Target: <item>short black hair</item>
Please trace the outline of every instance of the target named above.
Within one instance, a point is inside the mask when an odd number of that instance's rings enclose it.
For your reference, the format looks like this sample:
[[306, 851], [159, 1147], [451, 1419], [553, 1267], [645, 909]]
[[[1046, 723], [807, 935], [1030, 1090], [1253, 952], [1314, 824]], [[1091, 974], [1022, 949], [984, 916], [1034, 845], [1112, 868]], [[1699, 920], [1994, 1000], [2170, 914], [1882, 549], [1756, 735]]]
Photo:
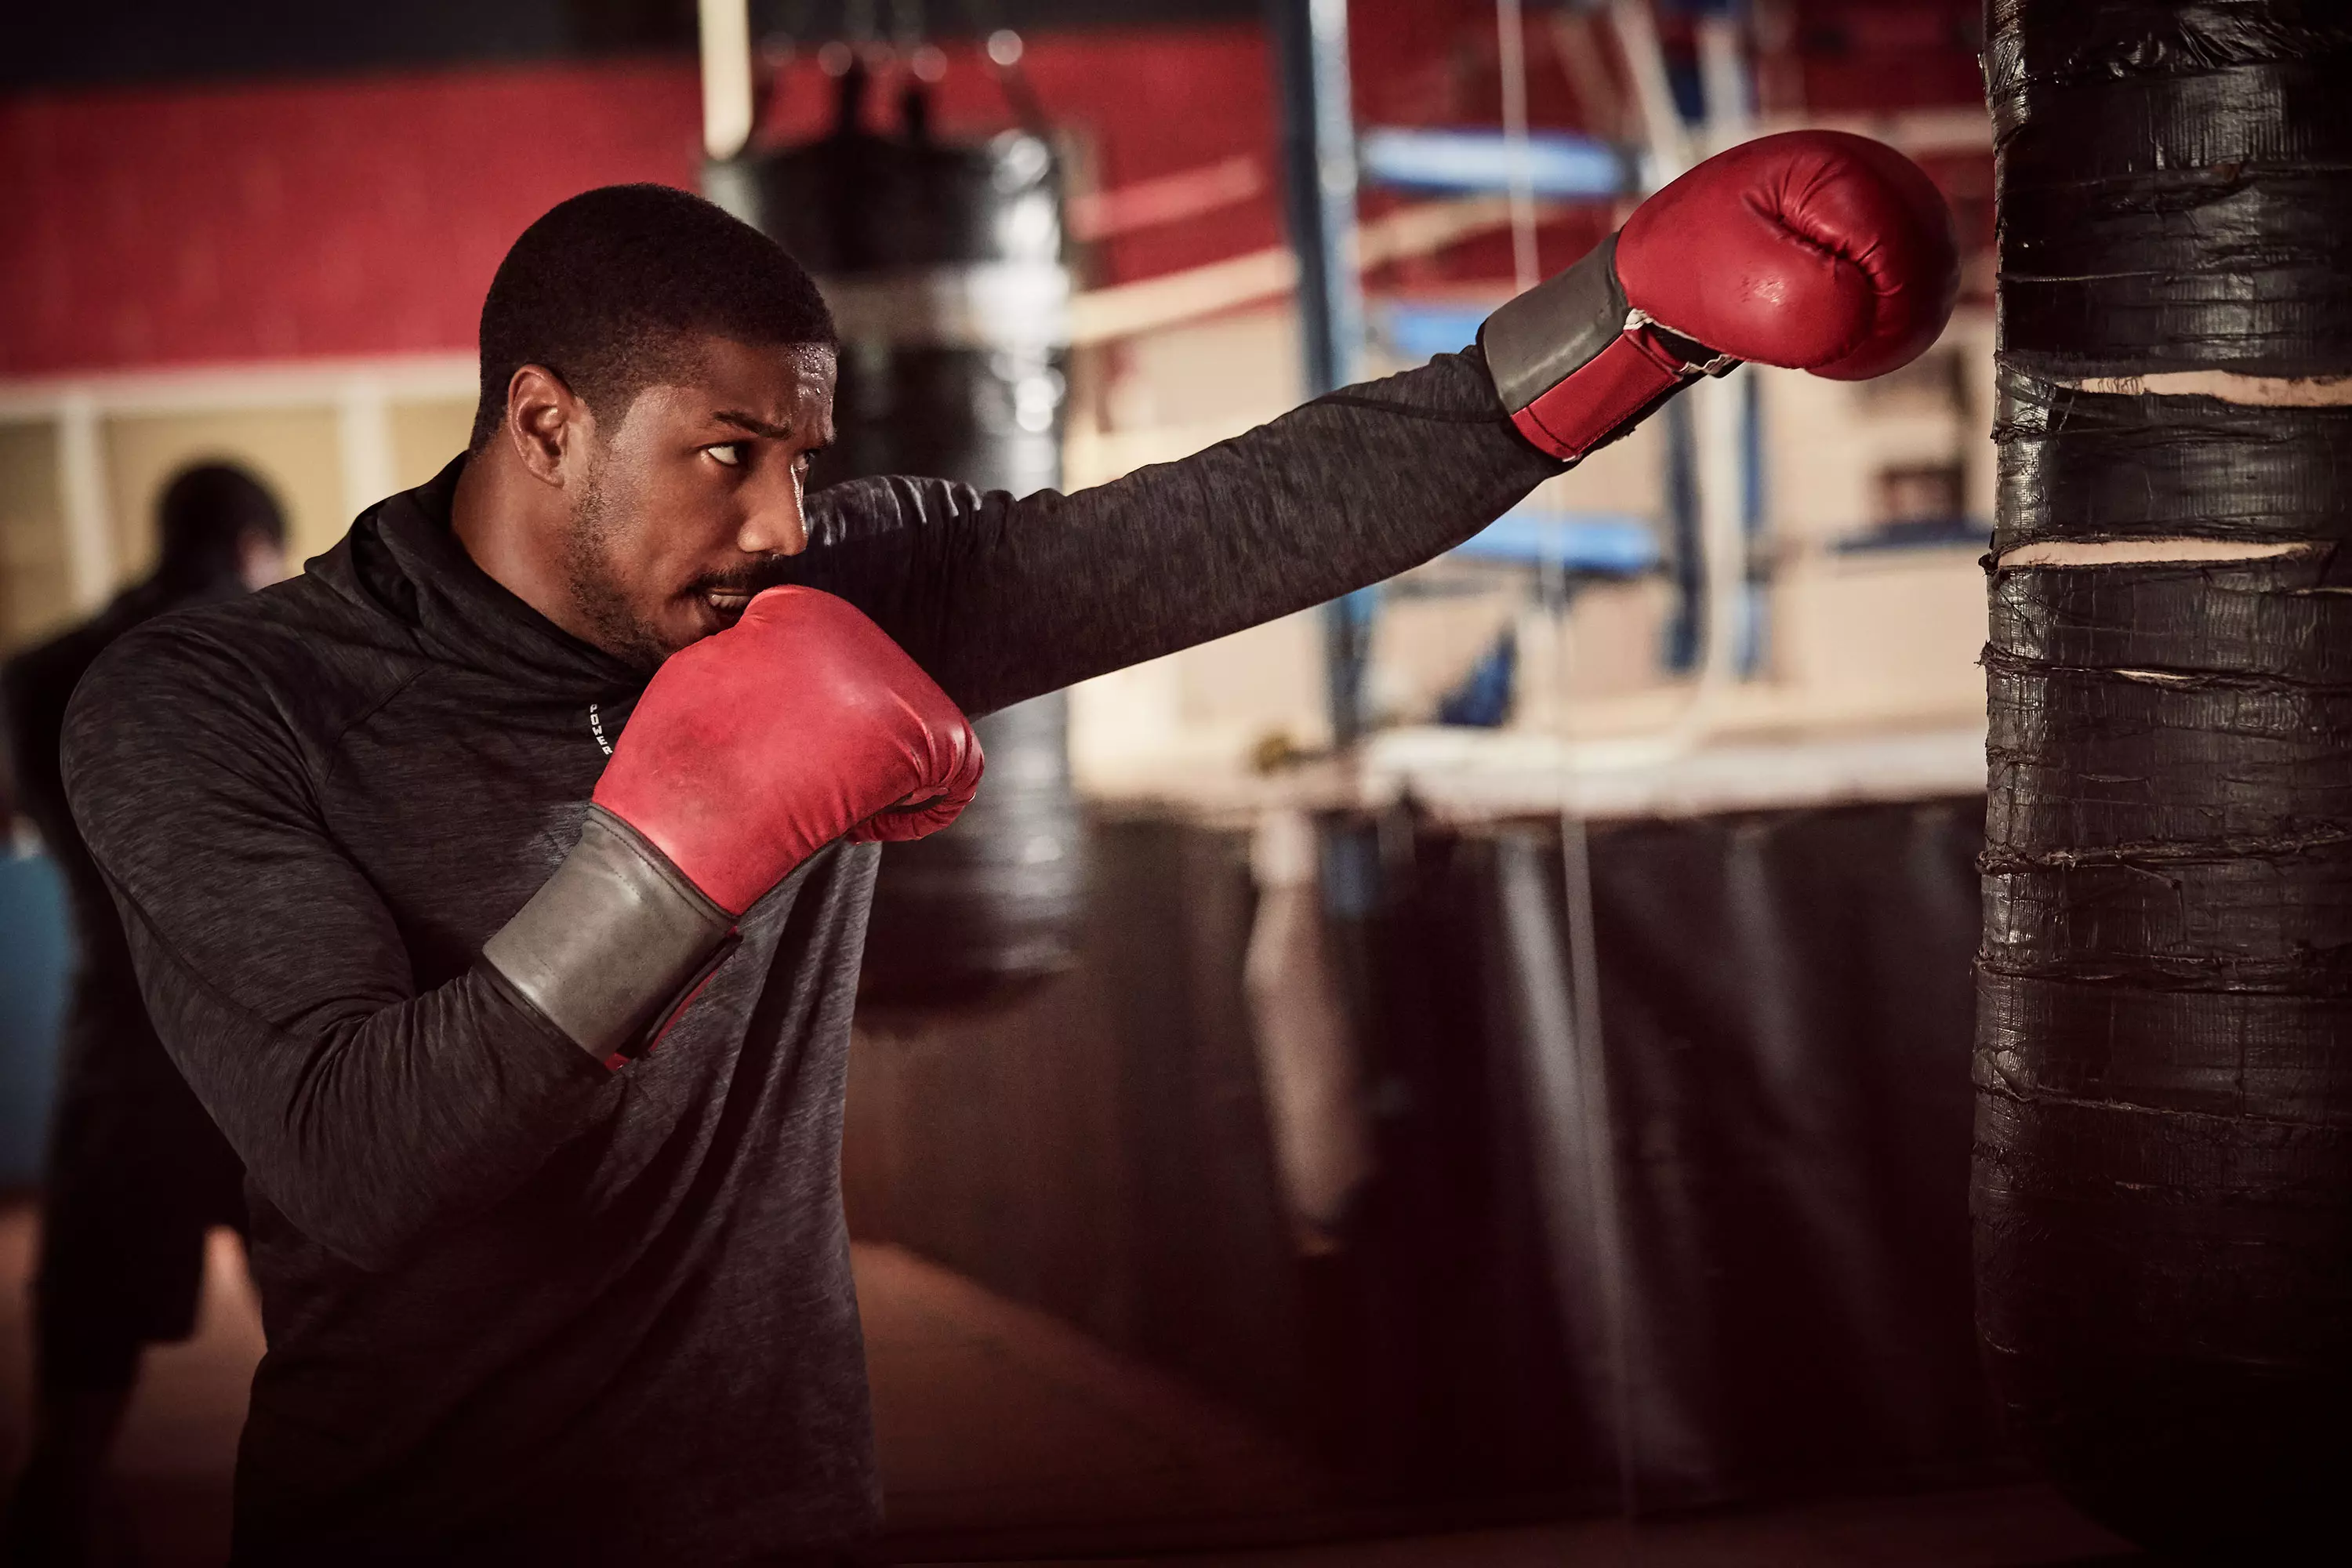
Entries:
[[504, 419], [509, 382], [522, 365], [540, 364], [556, 373], [600, 419], [616, 418], [644, 388], [679, 370], [691, 339], [713, 335], [760, 344], [836, 343], [831, 314], [806, 270], [775, 241], [706, 200], [672, 187], [641, 184], [596, 188], [562, 202], [529, 226], [504, 257], [488, 292], [480, 319], [480, 396], [468, 449], [478, 453]]
[[202, 588], [238, 574], [245, 540], [257, 536], [282, 548], [287, 531], [283, 510], [268, 488], [245, 468], [225, 462], [207, 462], [183, 468], [168, 483], [158, 504], [159, 577], [178, 588]]

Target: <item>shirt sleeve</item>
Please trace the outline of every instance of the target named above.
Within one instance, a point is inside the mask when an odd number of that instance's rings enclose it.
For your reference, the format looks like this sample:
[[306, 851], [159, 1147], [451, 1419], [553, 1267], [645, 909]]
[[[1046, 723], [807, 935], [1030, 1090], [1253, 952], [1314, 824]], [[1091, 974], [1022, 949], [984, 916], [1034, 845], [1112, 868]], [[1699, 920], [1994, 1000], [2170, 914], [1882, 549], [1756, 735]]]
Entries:
[[610, 1113], [619, 1084], [482, 968], [420, 994], [394, 919], [370, 882], [324, 831], [301, 746], [254, 673], [206, 635], [164, 623], [126, 637], [100, 659], [74, 698], [66, 725], [65, 781], [76, 819], [121, 912], [143, 996], [168, 1053], [269, 1200], [303, 1233], [362, 1268], [385, 1268], [421, 1235], [506, 1196], [565, 1141]]
[[1474, 534], [1562, 468], [1511, 428], [1475, 349], [1387, 379], [1336, 393], [1193, 456], [1070, 495], [1050, 490], [1022, 499], [935, 479], [869, 479], [831, 487], [810, 498], [811, 542], [790, 578], [849, 598], [891, 633], [968, 712], [980, 713], [1302, 609], [1419, 564]]

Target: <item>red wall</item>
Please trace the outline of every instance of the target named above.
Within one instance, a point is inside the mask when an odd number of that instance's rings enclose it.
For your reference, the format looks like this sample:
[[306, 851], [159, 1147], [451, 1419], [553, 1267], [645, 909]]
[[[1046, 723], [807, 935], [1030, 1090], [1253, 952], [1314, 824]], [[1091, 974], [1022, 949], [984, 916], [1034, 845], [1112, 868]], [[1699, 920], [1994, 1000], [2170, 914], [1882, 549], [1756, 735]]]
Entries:
[[[0, 258], [0, 376], [163, 363], [470, 348], [481, 297], [505, 247], [533, 217], [563, 197], [599, 184], [647, 179], [692, 188], [700, 161], [698, 84], [690, 61], [467, 70], [311, 84], [46, 95], [0, 101], [0, 209], [13, 224]], [[1034, 41], [1024, 63], [1050, 116], [1097, 141], [1103, 177], [1113, 184], [1194, 167], [1243, 151], [1267, 156], [1267, 192], [1208, 217], [1112, 240], [1097, 261], [1098, 280], [1140, 277], [1278, 242], [1268, 63], [1254, 27]], [[968, 59], [945, 84], [940, 120], [952, 132], [1010, 123], [1001, 93]], [[800, 134], [830, 120], [829, 85], [806, 68], [791, 73], [772, 123]]]
[[[645, 179], [693, 187], [699, 161], [699, 89], [690, 60], [469, 69], [289, 85], [86, 91], [0, 100], [0, 377], [138, 365], [470, 348], [481, 295], [505, 247], [529, 221], [563, 196], [599, 184]], [[1208, 262], [1281, 240], [1270, 68], [1258, 27], [1227, 26], [1033, 37], [1023, 65], [1048, 116], [1090, 141], [1102, 184], [1113, 187], [1248, 153], [1266, 175], [1260, 195], [1201, 217], [1111, 238], [1089, 260], [1088, 282], [1117, 282]], [[1797, 10], [1807, 98], [1823, 110], [1970, 100], [1975, 89], [1965, 26], [1976, 0], [1802, 0]], [[1365, 123], [1494, 123], [1499, 86], [1491, 0], [1359, 0], [1351, 8], [1357, 108]], [[968, 48], [955, 54], [936, 112], [949, 133], [987, 131], [1011, 122], [1002, 93]], [[1375, 286], [1412, 288], [1509, 276], [1507, 238], [1498, 235], [1386, 270]], [[1539, 10], [1529, 12], [1530, 117], [1538, 126], [1583, 121]], [[805, 59], [785, 69], [766, 121], [769, 134], [797, 139], [831, 119], [830, 84]], [[1971, 157], [1940, 172], [1970, 233], [1989, 226], [1989, 160]], [[1604, 232], [1612, 215], [1598, 208], [1543, 226], [1543, 266], [1563, 266]], [[1367, 210], [1382, 211], [1398, 198], [1372, 192]]]
[[470, 347], [481, 297], [505, 247], [529, 221], [562, 196], [601, 183], [640, 180], [691, 183], [698, 153], [698, 85], [690, 65], [663, 64], [496, 69], [289, 86], [83, 93], [0, 101], [0, 205], [13, 228], [0, 259], [0, 375], [157, 363]]

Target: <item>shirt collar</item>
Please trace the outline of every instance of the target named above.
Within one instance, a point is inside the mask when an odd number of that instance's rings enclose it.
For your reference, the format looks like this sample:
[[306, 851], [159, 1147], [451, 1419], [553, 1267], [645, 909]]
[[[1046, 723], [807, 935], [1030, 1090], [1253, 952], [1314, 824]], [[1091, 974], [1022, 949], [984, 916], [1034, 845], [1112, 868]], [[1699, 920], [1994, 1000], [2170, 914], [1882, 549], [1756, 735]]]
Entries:
[[429, 652], [454, 663], [569, 696], [612, 699], [640, 692], [648, 675], [563, 630], [478, 567], [454, 534], [451, 520], [455, 492], [467, 458], [461, 455], [424, 485], [386, 499], [362, 515], [336, 553], [349, 552], [344, 565], [356, 587], [397, 618], [408, 623]]

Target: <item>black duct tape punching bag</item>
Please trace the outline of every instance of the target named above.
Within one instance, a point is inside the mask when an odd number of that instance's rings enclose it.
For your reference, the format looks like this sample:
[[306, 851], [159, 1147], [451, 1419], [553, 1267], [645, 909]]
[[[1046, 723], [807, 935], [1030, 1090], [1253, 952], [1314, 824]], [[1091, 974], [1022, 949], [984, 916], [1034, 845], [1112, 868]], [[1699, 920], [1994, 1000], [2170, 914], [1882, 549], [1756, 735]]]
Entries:
[[[938, 476], [1021, 495], [1060, 484], [1070, 276], [1064, 264], [1059, 169], [1051, 146], [1028, 130], [967, 145], [933, 138], [920, 87], [907, 96], [904, 136], [882, 136], [863, 128], [864, 68], [856, 65], [841, 79], [841, 116], [831, 136], [753, 158], [734, 184], [756, 205], [755, 220], [815, 274], [835, 315], [841, 343], [835, 445], [819, 461], [815, 485], [880, 473]], [[1082, 822], [1067, 762], [1067, 697], [1058, 691], [977, 721], [988, 766], [980, 795], [953, 827], [922, 841], [886, 847], [875, 895], [860, 992], [861, 1006], [883, 1011], [960, 1006], [1008, 999], [1074, 963], [1084, 892]]]
[[[2336, 0], [1995, 0], [1989, 9], [1987, 79], [2000, 165], [2000, 502], [1991, 577], [1990, 795], [1979, 1009], [1975, 1215], [1979, 1323], [1989, 1363], [2013, 1428], [2072, 1497], [2117, 1530], [2168, 1555], [2245, 1562], [2306, 1561], [2352, 1531], [2352, 10]], [[2138, 564], [2099, 551], [2135, 541]]]

